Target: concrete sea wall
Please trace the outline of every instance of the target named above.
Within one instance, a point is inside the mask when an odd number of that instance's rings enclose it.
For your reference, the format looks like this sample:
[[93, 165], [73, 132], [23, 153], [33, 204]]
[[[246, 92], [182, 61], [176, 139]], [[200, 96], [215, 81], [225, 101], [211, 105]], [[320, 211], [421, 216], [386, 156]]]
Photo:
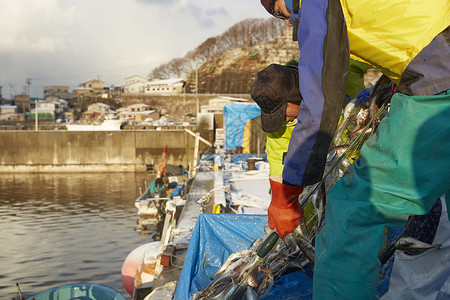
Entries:
[[[0, 131], [0, 173], [23, 172], [133, 172], [146, 171], [146, 164], [153, 164], [157, 167], [163, 160], [163, 151], [167, 145], [168, 150], [166, 164], [182, 165], [187, 169], [192, 163], [194, 158], [195, 138], [183, 130], [147, 130], [133, 131], [123, 130], [121, 131], [93, 131], [85, 132], [63, 131]], [[201, 137], [212, 142], [213, 138], [213, 131], [205, 131], [200, 133]], [[199, 142], [199, 153], [208, 147], [205, 143]]]

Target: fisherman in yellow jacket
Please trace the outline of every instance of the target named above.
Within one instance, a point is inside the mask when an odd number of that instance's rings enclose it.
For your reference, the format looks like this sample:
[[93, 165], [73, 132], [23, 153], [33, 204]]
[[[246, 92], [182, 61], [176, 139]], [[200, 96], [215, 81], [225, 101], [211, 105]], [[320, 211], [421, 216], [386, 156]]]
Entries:
[[[262, 130], [267, 132], [266, 141], [266, 147], [267, 157], [270, 167], [270, 174], [271, 179], [281, 178], [284, 162], [284, 156], [286, 155], [293, 129], [297, 123], [297, 118], [302, 97], [299, 91], [298, 80], [298, 60], [293, 59], [284, 65], [272, 64], [260, 71], [257, 75], [250, 92], [252, 98], [262, 110], [261, 115]], [[346, 92], [345, 96], [342, 100], [342, 109], [351, 100], [355, 99], [361, 91], [365, 88], [364, 81], [364, 75], [370, 67], [369, 65], [350, 60], [350, 68], [349, 77], [347, 81]], [[274, 126], [269, 124], [276, 113], [285, 113], [284, 116], [279, 123]], [[282, 111], [278, 112], [280, 107]]]
[[304, 186], [318, 182], [322, 177], [328, 148], [339, 117], [342, 99], [344, 95], [350, 58], [366, 63], [381, 71], [397, 84], [400, 92], [392, 96], [389, 114], [383, 119], [376, 133], [363, 146], [350, 174], [336, 184], [328, 196], [325, 224], [316, 239], [316, 259], [313, 294], [313, 299], [373, 299], [377, 285], [380, 263], [377, 256], [383, 241], [383, 229], [387, 226], [403, 226], [410, 215], [422, 215], [428, 212], [439, 197], [444, 194], [449, 205], [450, 169], [450, 123], [447, 118], [450, 113], [450, 49], [449, 44], [450, 4], [448, 0], [413, 1], [325, 0], [302, 0], [300, 9], [294, 9], [283, 0], [260, 0], [268, 12], [291, 25], [298, 21], [297, 37], [300, 51], [299, 70], [299, 88], [303, 99], [299, 109], [298, 122], [293, 132], [284, 162], [282, 192], [272, 198], [272, 203], [278, 204], [272, 213], [269, 205], [269, 226], [276, 228], [281, 237], [293, 230], [303, 215], [301, 208], [293, 204]]
[[[266, 147], [267, 157], [270, 167], [270, 182], [272, 190], [272, 194], [280, 189], [277, 188], [282, 184], [282, 176], [284, 164], [284, 158], [287, 153], [292, 133], [298, 121], [297, 118], [302, 97], [299, 91], [298, 68], [297, 70], [298, 60], [293, 59], [284, 65], [272, 64], [260, 71], [257, 75], [250, 92], [252, 98], [258, 105], [261, 109], [261, 123], [263, 131], [267, 132], [266, 141]], [[370, 67], [369, 65], [350, 60], [350, 67], [349, 76], [347, 82], [345, 98], [342, 99], [342, 109], [351, 100], [356, 98], [359, 93], [364, 89], [364, 75]], [[275, 118], [279, 118], [277, 122], [273, 122]], [[282, 115], [282, 119], [277, 117]]]
[[[302, 98], [299, 91], [298, 84], [298, 73], [297, 66], [291, 66], [275, 64], [271, 65], [258, 72], [256, 80], [253, 84], [250, 92], [251, 96], [261, 109], [261, 122], [263, 131], [267, 132], [266, 145], [267, 158], [270, 166], [270, 179], [275, 180], [282, 175], [284, 155], [287, 151], [293, 128], [297, 122], [297, 117], [299, 108]], [[278, 114], [283, 115], [281, 122], [274, 125], [269, 123], [273, 115], [272, 111], [277, 111]]]

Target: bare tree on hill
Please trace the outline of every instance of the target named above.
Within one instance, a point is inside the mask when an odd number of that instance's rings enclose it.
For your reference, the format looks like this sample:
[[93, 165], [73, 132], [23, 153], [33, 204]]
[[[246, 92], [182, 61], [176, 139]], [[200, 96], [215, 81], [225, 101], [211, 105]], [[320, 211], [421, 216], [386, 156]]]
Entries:
[[258, 19], [250, 18], [252, 19], [246, 19], [232, 26], [222, 34], [218, 36], [208, 38], [194, 50], [190, 51], [183, 58], [176, 58], [165, 64], [160, 65], [151, 71], [149, 75], [150, 78], [168, 78], [172, 76], [180, 77], [189, 75], [206, 62], [215, 60], [213, 59], [226, 51], [237, 47], [250, 46], [282, 36], [286, 28], [284, 22], [274, 18]]

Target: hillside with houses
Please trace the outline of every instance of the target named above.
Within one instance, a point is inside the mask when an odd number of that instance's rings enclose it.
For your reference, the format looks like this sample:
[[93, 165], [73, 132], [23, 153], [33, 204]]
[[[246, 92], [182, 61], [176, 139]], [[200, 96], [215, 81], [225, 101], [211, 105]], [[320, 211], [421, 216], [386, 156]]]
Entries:
[[[169, 62], [161, 65], [146, 74], [131, 74], [124, 78], [122, 85], [105, 86], [103, 81], [96, 79], [87, 80], [71, 90], [66, 86], [57, 85], [43, 87], [43, 99], [31, 98], [27, 94], [16, 95], [11, 99], [1, 98], [0, 113], [0, 124], [3, 129], [13, 126], [26, 129], [38, 122], [42, 125], [60, 124], [61, 130], [66, 122], [88, 124], [110, 118], [119, 118], [125, 120], [130, 127], [156, 124], [166, 122], [173, 124], [191, 124], [196, 122], [197, 113], [209, 111], [210, 103], [226, 103], [232, 101], [251, 101], [249, 91], [258, 71], [273, 63], [282, 64], [298, 56], [297, 42], [292, 41], [292, 31], [272, 17], [268, 19], [247, 19], [235, 25], [219, 36], [209, 38], [195, 49], [180, 58], [175, 58]], [[368, 84], [378, 77], [378, 72], [374, 70], [368, 77]]]

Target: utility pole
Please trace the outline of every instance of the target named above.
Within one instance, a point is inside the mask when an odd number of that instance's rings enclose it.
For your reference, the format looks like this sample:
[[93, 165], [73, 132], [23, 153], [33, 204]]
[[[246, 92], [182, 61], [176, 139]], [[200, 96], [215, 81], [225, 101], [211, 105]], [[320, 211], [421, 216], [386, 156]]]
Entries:
[[35, 107], [35, 131], [38, 131], [38, 110], [37, 99], [34, 101], [36, 101], [35, 104], [36, 102]]
[[[196, 82], [195, 86], [196, 102], [196, 116], [198, 117], [199, 110], [199, 106], [198, 91], [198, 68], [196, 68]], [[197, 120], [198, 122], [198, 119]]]
[[31, 79], [29, 78], [28, 77], [26, 81], [27, 85], [27, 95], [30, 96], [30, 91]]
[[7, 85], [9, 85], [10, 91], [10, 96], [13, 101], [14, 98], [13, 92], [14, 86], [14, 84], [10, 83]]

